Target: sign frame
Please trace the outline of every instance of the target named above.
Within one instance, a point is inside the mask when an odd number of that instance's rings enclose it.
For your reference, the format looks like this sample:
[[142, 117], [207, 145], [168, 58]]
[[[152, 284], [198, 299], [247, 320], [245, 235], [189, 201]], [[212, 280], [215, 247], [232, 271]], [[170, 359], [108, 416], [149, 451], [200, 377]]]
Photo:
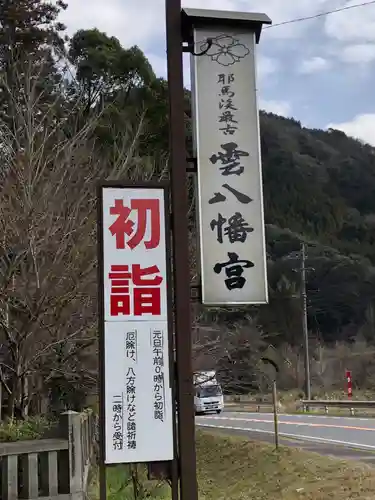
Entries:
[[[202, 200], [202, 194], [205, 190], [204, 178], [209, 179], [207, 164], [210, 158], [202, 161], [201, 149], [206, 141], [201, 137], [202, 131], [207, 129], [208, 123], [200, 124], [200, 115], [209, 116], [215, 111], [209, 109], [204, 112], [199, 110], [201, 104], [208, 101], [200, 96], [198, 67], [203, 59], [210, 55], [210, 44], [206, 42], [206, 50], [197, 56], [192, 54], [191, 61], [193, 116], [193, 128], [194, 148], [197, 159], [197, 210], [199, 241], [198, 261], [200, 262], [200, 268], [202, 292], [202, 304], [208, 306], [238, 306], [267, 304], [269, 300], [267, 280], [267, 255], [265, 237], [264, 199], [259, 124], [259, 108], [257, 96], [256, 46], [259, 41], [255, 27], [249, 27], [242, 29], [219, 23], [213, 25], [208, 22], [206, 26], [203, 19], [199, 19], [199, 23], [193, 23], [191, 35], [195, 49], [198, 52], [204, 48], [203, 42], [199, 40], [204, 32], [215, 32], [217, 38], [223, 37], [234, 38], [244, 36], [251, 37], [253, 42], [248, 60], [241, 63], [253, 66], [247, 71], [249, 91], [255, 95], [249, 98], [249, 103], [242, 104], [246, 110], [253, 108], [245, 125], [245, 130], [253, 128], [252, 142], [256, 143], [256, 150], [250, 154], [251, 164], [246, 164], [245, 171], [259, 184], [255, 197], [250, 194], [253, 199], [248, 207], [255, 213], [260, 212], [256, 217], [256, 233], [249, 235], [249, 239], [244, 248], [244, 254], [242, 258], [249, 258], [246, 253], [251, 247], [251, 238], [256, 238], [256, 248], [255, 253], [260, 253], [255, 263], [259, 271], [256, 273], [259, 291], [250, 295], [260, 296], [247, 299], [244, 291], [245, 298], [220, 299], [216, 293], [216, 299], [212, 290], [216, 290], [211, 281], [206, 282], [207, 274], [209, 273], [207, 256], [214, 247], [214, 236], [207, 236], [210, 227], [203, 227], [204, 221], [209, 215], [203, 216], [202, 204], [208, 200]], [[235, 136], [219, 137], [219, 130], [215, 131], [214, 138], [218, 148], [220, 142], [236, 142]], [[223, 246], [223, 260], [225, 260], [226, 253], [230, 250], [230, 246]], [[218, 294], [222, 296], [229, 296], [230, 290]], [[251, 120], [254, 112], [256, 116], [252, 124]], [[215, 164], [218, 156], [214, 153], [211, 159], [215, 156]], [[252, 86], [252, 75], [254, 79], [254, 90]], [[241, 101], [239, 105], [240, 114], [243, 114], [241, 110]], [[251, 274], [247, 281], [252, 282]], [[257, 184], [251, 184], [252, 190]], [[239, 95], [244, 95], [243, 88]], [[244, 147], [242, 141], [239, 148]], [[216, 70], [210, 70], [213, 75]], [[250, 264], [254, 266], [252, 262], [250, 256]], [[245, 135], [239, 130], [241, 136]], [[221, 180], [225, 182], [226, 176]], [[217, 211], [220, 212], [220, 204]], [[229, 70], [232, 66], [224, 69]], [[206, 213], [211, 211], [207, 208]], [[206, 38], [207, 41], [213, 38]], [[252, 227], [251, 218], [249, 221]], [[244, 155], [250, 156], [246, 152]], [[240, 291], [237, 295], [241, 295]]]
[[173, 445], [173, 459], [166, 463], [172, 463], [172, 481], [175, 485], [178, 480], [176, 426], [176, 377], [174, 363], [174, 346], [172, 300], [171, 241], [170, 212], [170, 193], [168, 181], [136, 181], [132, 182], [114, 181], [99, 181], [97, 185], [97, 251], [98, 261], [97, 272], [98, 288], [97, 292], [98, 304], [98, 333], [99, 347], [98, 351], [99, 371], [99, 450], [100, 488], [101, 498], [106, 499], [106, 468], [117, 464], [106, 464], [106, 435], [105, 366], [105, 301], [104, 278], [104, 248], [103, 199], [104, 189], [138, 189], [163, 190], [164, 198], [165, 248], [166, 268], [166, 285], [168, 344], [168, 363], [165, 368], [169, 371], [169, 376], [171, 395], [171, 414]]

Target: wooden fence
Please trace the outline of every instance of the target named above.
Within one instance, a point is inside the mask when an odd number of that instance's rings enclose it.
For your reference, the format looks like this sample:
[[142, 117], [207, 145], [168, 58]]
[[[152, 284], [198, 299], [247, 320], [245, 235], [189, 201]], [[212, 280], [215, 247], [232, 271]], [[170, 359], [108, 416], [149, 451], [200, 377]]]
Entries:
[[61, 415], [58, 430], [58, 439], [54, 438], [30, 441], [23, 441], [8, 443], [0, 443], [0, 500], [82, 500], [86, 498], [89, 472], [92, 463], [95, 437], [95, 419], [91, 413], [78, 413], [69, 411]]

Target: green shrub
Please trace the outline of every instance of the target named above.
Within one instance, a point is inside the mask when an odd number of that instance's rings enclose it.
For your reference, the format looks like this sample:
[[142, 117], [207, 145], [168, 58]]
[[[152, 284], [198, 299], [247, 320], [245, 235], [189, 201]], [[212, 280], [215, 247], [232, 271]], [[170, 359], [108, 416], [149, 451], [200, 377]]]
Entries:
[[10, 419], [0, 423], [0, 442], [10, 442], [26, 440], [40, 439], [46, 436], [55, 426], [56, 422], [40, 415], [36, 417], [31, 417], [25, 420]]
[[[107, 500], [142, 500], [146, 499], [163, 500], [170, 499], [170, 488], [165, 482], [151, 481], [147, 481], [147, 476], [146, 467], [139, 465], [119, 465], [107, 469]], [[92, 500], [99, 500], [99, 492], [98, 471], [95, 472], [91, 483], [88, 497]], [[132, 477], [135, 478], [136, 488], [135, 486]]]

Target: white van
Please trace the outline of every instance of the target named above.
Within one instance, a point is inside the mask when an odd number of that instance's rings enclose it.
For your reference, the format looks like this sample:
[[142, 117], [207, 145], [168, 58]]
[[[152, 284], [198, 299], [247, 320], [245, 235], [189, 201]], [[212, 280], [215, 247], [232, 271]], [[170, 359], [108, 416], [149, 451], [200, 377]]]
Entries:
[[224, 408], [224, 398], [222, 389], [216, 378], [216, 371], [203, 371], [195, 373], [194, 377], [195, 393], [194, 398], [195, 414], [200, 414], [208, 412], [217, 412], [219, 415]]

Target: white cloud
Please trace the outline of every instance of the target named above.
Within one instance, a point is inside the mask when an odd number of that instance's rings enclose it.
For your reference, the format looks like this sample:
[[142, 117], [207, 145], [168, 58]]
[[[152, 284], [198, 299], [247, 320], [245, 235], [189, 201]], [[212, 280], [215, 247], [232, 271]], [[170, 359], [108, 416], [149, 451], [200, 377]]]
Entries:
[[375, 44], [366, 43], [368, 44], [361, 44], [349, 45], [345, 47], [340, 51], [339, 55], [340, 59], [345, 62], [352, 63], [366, 64], [375, 61]]
[[[124, 46], [139, 44], [144, 50], [150, 49], [156, 39], [164, 45], [163, 37], [165, 32], [165, 0], [112, 0], [67, 0], [69, 7], [61, 16], [62, 21], [66, 23], [70, 35], [80, 28], [85, 29], [96, 27], [112, 36], [116, 36]], [[263, 12], [270, 16], [274, 24], [301, 17], [310, 16], [341, 4], [341, 0], [286, 0], [231, 0], [182, 0], [182, 6], [218, 10]], [[292, 23], [265, 31], [264, 36], [275, 38], [288, 38], [300, 36], [306, 29], [306, 23]]]
[[[96, 27], [109, 35], [117, 37], [124, 46], [138, 44], [144, 49], [155, 39], [160, 37], [161, 43], [165, 43], [163, 38], [165, 31], [165, 0], [120, 0], [68, 0], [68, 9], [62, 14], [61, 19], [67, 26], [70, 35], [79, 29], [87, 29]], [[236, 10], [237, 0], [205, 0], [205, 9], [230, 10]], [[186, 6], [193, 7], [201, 7], [201, 0], [189, 0], [182, 3]]]
[[[246, 11], [263, 12], [271, 18], [274, 25], [295, 19], [312, 16], [318, 13], [338, 7], [343, 2], [339, 0], [266, 0], [244, 0], [236, 2]], [[264, 36], [275, 38], [295, 38], [300, 36], [305, 32], [307, 27], [312, 21], [292, 23], [264, 30]]]
[[259, 81], [261, 81], [277, 72], [279, 68], [279, 62], [275, 59], [257, 54], [257, 74]]
[[[341, 43], [339, 47], [334, 47], [330, 50], [337, 58], [346, 63], [361, 65], [361, 70], [368, 74], [368, 64], [375, 61], [375, 31], [373, 27], [375, 24], [375, 3], [350, 10], [346, 10], [326, 17], [325, 22], [325, 31], [328, 36]], [[342, 6], [352, 6], [358, 4], [358, 0], [351, 0], [345, 2]]]
[[202, 5], [202, 0], [182, 0], [182, 7], [196, 8], [200, 8], [216, 10], [224, 10], [233, 11], [238, 10], [238, 4], [242, 2], [235, 0], [204, 0], [204, 5]]
[[[353, 9], [339, 12], [326, 17], [325, 24], [325, 30], [327, 35], [340, 41], [348, 42], [369, 41], [375, 41], [375, 32], [374, 28], [375, 22], [375, 4], [374, 4]], [[358, 0], [350, 0], [341, 6], [350, 6], [358, 4]]]
[[298, 69], [298, 72], [302, 74], [310, 74], [322, 71], [328, 69], [331, 65], [330, 61], [322, 57], [313, 57], [309, 59], [304, 60]]
[[163, 0], [128, 0], [125, 6], [123, 0], [68, 0], [68, 8], [61, 16], [62, 20], [67, 26], [69, 35], [80, 29], [87, 29], [95, 27], [111, 36], [117, 37], [126, 46], [130, 46], [136, 44], [143, 45], [147, 44], [150, 38], [161, 36], [164, 32], [164, 17], [159, 15], [163, 9]]
[[286, 101], [272, 100], [266, 100], [260, 99], [259, 105], [260, 109], [261, 109], [267, 112], [282, 116], [286, 116], [286, 117], [290, 116], [291, 112], [291, 107], [290, 103]]
[[332, 123], [328, 124], [326, 128], [330, 128], [343, 131], [348, 135], [365, 142], [375, 146], [375, 113], [370, 113], [366, 114], [361, 114], [356, 116], [350, 121], [342, 123]]

